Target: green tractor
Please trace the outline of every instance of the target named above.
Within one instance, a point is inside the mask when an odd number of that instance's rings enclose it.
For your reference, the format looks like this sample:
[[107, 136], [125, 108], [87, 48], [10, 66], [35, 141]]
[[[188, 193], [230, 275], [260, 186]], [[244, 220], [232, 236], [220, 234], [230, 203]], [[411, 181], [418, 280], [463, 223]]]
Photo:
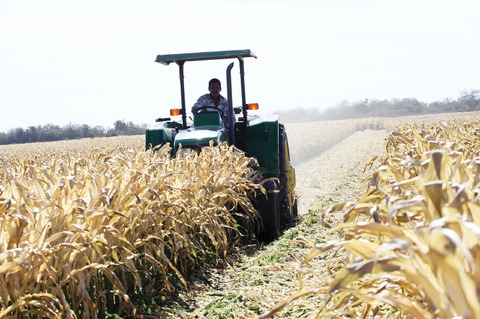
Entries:
[[[295, 169], [291, 166], [287, 135], [284, 125], [280, 124], [278, 115], [249, 115], [248, 111], [258, 109], [258, 103], [246, 104], [244, 73], [244, 58], [251, 57], [257, 58], [251, 50], [230, 50], [222, 51], [158, 55], [155, 62], [167, 65], [173, 62], [179, 66], [179, 72], [181, 95], [181, 109], [170, 110], [170, 116], [176, 115], [181, 116], [181, 120], [174, 121], [170, 118], [160, 118], [146, 129], [146, 149], [169, 143], [172, 147], [172, 155], [199, 150], [203, 147], [209, 145], [211, 141], [215, 143], [226, 142], [245, 152], [247, 156], [256, 158], [259, 164], [258, 170], [264, 179], [263, 186], [267, 192], [267, 196], [257, 196], [255, 207], [262, 217], [262, 227], [257, 236], [263, 240], [272, 240], [281, 235], [281, 231], [293, 223], [297, 216], [297, 199], [294, 191], [295, 187]], [[218, 108], [207, 108], [193, 115], [193, 121], [189, 127], [187, 123], [187, 112], [185, 99], [184, 78], [184, 63], [193, 61], [218, 60], [219, 59], [236, 59], [239, 63], [240, 73], [241, 107], [233, 107], [231, 72], [234, 65], [233, 61], [226, 68], [228, 113], [225, 117]], [[223, 123], [226, 117], [228, 123]]]

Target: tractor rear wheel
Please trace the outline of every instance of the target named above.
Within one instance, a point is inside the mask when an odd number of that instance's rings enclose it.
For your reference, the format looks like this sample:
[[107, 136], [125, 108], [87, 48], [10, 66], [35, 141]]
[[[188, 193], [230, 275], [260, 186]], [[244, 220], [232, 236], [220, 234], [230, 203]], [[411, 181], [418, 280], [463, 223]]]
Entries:
[[259, 232], [257, 236], [261, 241], [271, 241], [277, 238], [281, 235], [280, 226], [280, 197], [279, 186], [275, 179], [268, 179], [263, 182], [263, 186], [267, 192], [266, 196], [262, 194], [258, 195], [257, 209], [261, 216], [262, 220], [262, 224]]
[[280, 124], [279, 129], [279, 170], [280, 194], [279, 192], [280, 200], [280, 225], [282, 229], [288, 228], [295, 220], [298, 214], [297, 211], [297, 205], [296, 198], [292, 190], [289, 191], [288, 187], [289, 183], [289, 177], [287, 173], [287, 165], [289, 165], [289, 155], [288, 140], [286, 131], [284, 125]]

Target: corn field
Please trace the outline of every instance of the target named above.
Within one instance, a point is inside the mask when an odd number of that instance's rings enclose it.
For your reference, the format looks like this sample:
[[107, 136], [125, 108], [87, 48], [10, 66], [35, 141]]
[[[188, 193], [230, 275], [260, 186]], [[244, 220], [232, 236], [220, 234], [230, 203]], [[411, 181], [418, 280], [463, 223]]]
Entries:
[[[81, 141], [8, 146], [0, 149], [0, 281], [0, 318], [103, 318], [110, 314], [132, 317], [150, 313], [159, 301], [158, 296], [165, 297], [188, 286], [188, 275], [194, 270], [213, 266], [226, 255], [233, 244], [259, 225], [259, 218], [251, 203], [251, 197], [260, 192], [261, 186], [253, 182], [255, 161], [233, 148], [225, 145], [205, 148], [200, 154], [194, 153], [181, 158], [170, 158], [170, 147], [164, 147], [155, 152], [142, 150], [143, 137], [122, 137]], [[137, 307], [146, 303], [148, 307]]]
[[[259, 217], [251, 205], [251, 198], [262, 193], [254, 172], [255, 161], [224, 145], [206, 148], [202, 153], [174, 159], [169, 156], [169, 147], [154, 152], [143, 150], [144, 136], [137, 136], [48, 143], [0, 146], [0, 276], [3, 284], [0, 288], [0, 318], [55, 318], [154, 317], [171, 297], [189, 287], [191, 273], [204, 271], [218, 264], [238, 241], [259, 227]], [[473, 318], [480, 317], [478, 290], [480, 257], [479, 252], [479, 183], [480, 166], [478, 134], [479, 121], [470, 114], [470, 118], [451, 116], [449, 121], [442, 122], [443, 115], [402, 119], [375, 119], [289, 124], [287, 128], [293, 162], [313, 157], [356, 131], [369, 128], [393, 130], [387, 136], [384, 153], [373, 158], [365, 167], [370, 173], [364, 184], [365, 192], [354, 202], [341, 202], [331, 207], [324, 215], [343, 215], [343, 221], [329, 230], [335, 240], [316, 244], [308, 254], [294, 257], [302, 260], [300, 270], [319, 259], [334, 278], [329, 285], [305, 288], [290, 296], [292, 289], [284, 289], [284, 301], [260, 317], [272, 317], [294, 301], [319, 302], [316, 313], [309, 314], [321, 318]], [[347, 255], [342, 265], [330, 263], [337, 255]], [[304, 132], [316, 133], [306, 142]], [[297, 273], [301, 287], [303, 270]], [[257, 291], [252, 287], [246, 287], [246, 291]], [[264, 295], [254, 295], [255, 301]]]
[[[339, 233], [342, 239], [319, 244], [312, 248], [302, 263], [304, 267], [315, 258], [325, 258], [325, 264], [335, 276], [328, 286], [307, 287], [288, 297], [260, 318], [271, 317], [295, 300], [314, 295], [325, 296], [315, 315], [319, 318], [369, 318], [373, 317], [390, 318], [480, 318], [480, 179], [480, 122], [477, 117], [461, 117], [447, 121], [401, 124], [388, 135], [384, 154], [375, 157], [366, 165], [371, 172], [364, 182], [365, 192], [356, 202], [341, 202], [334, 205], [325, 213], [343, 212], [343, 221], [331, 230], [332, 234]], [[347, 257], [344, 265], [329, 264], [328, 259], [347, 251]]]

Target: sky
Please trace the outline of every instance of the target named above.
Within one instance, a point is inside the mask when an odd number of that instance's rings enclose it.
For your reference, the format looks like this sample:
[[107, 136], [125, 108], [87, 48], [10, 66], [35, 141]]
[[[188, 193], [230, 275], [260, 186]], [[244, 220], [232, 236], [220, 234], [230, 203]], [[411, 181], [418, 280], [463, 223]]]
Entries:
[[[158, 54], [251, 49], [259, 58], [245, 58], [245, 74], [247, 102], [258, 102], [262, 112], [268, 113], [295, 108], [315, 108], [324, 109], [344, 103], [372, 99], [415, 98], [426, 103], [457, 97], [465, 90], [479, 89], [480, 59], [480, 0], [444, 0], [232, 0], [226, 1], [164, 0], [1, 0], [0, 5], [0, 132], [6, 132], [14, 128], [53, 124], [62, 126], [70, 124], [111, 127], [116, 120], [130, 121], [137, 124], [154, 122], [155, 118], [168, 116], [169, 109], [181, 106], [178, 67], [173, 64], [166, 66], [153, 62]], [[187, 109], [191, 106], [201, 94], [207, 93], [208, 80], [215, 77], [222, 81], [226, 95], [225, 70], [230, 60], [185, 63], [185, 85]], [[234, 85], [238, 84], [238, 66], [233, 69]], [[234, 107], [241, 100], [234, 95]]]

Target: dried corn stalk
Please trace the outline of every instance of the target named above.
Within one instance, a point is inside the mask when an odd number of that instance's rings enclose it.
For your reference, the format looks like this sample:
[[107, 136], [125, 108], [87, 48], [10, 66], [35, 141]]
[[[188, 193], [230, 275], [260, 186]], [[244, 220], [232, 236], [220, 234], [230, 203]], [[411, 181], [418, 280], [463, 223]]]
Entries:
[[109, 313], [135, 315], [137, 310], [132, 298], [140, 294], [152, 296], [167, 295], [180, 286], [187, 286], [187, 276], [194, 269], [209, 267], [225, 256], [231, 246], [240, 236], [237, 220], [242, 220], [250, 230], [258, 226], [258, 216], [248, 197], [262, 187], [252, 182], [254, 161], [235, 149], [226, 145], [207, 147], [199, 154], [172, 159], [168, 146], [154, 152], [140, 150], [141, 140], [125, 139], [121, 144], [110, 145], [104, 140], [98, 141], [97, 146], [90, 141], [84, 141], [76, 146], [61, 147], [54, 143], [33, 145], [21, 152], [8, 148], [2, 148], [0, 172], [0, 279], [3, 284], [0, 288], [0, 318], [22, 318], [28, 315], [36, 315], [42, 318], [97, 318]]
[[340, 203], [332, 207], [329, 213], [345, 209], [344, 222], [331, 231], [344, 233], [344, 240], [317, 245], [308, 253], [303, 264], [330, 250], [346, 249], [348, 253], [347, 263], [335, 276], [329, 286], [306, 290], [290, 297], [263, 317], [270, 317], [295, 299], [311, 294], [327, 292], [324, 303], [319, 309], [318, 317], [365, 317], [378, 315], [383, 304], [387, 304], [400, 311], [395, 314], [390, 312], [389, 317], [432, 318], [480, 318], [480, 216], [479, 195], [480, 156], [479, 120], [464, 118], [447, 122], [403, 125], [389, 134], [384, 154], [374, 159], [367, 165], [374, 168], [365, 183], [367, 190], [356, 203]]

